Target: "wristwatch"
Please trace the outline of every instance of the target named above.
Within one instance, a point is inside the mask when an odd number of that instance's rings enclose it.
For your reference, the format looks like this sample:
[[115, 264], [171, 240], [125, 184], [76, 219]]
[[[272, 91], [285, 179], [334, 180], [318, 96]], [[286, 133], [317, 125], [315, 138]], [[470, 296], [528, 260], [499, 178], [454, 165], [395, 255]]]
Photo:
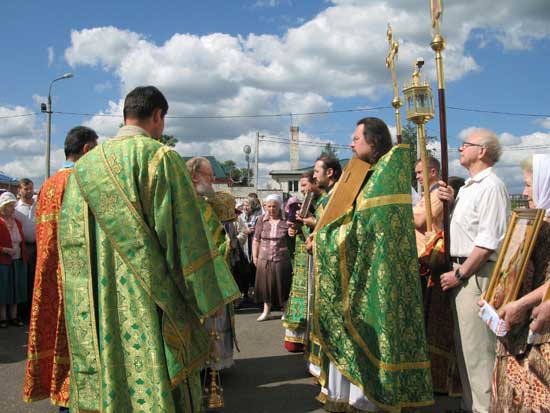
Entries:
[[466, 280], [468, 278], [466, 277], [460, 273], [460, 267], [456, 269], [455, 274], [455, 278], [460, 282], [462, 282]]

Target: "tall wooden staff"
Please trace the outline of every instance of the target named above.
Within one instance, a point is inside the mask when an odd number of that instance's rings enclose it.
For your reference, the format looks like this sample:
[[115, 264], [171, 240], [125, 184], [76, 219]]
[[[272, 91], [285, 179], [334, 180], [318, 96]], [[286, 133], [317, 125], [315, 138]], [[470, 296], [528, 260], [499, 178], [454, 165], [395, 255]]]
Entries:
[[[436, 54], [436, 66], [438, 82], [438, 93], [439, 115], [440, 129], [441, 151], [442, 179], [448, 185], [448, 151], [446, 121], [445, 88], [442, 53], [445, 47], [445, 40], [440, 33], [440, 21], [442, 14], [442, 9], [441, 0], [430, 0], [431, 4], [431, 8], [432, 26], [434, 34], [431, 45]], [[450, 270], [450, 210], [448, 201], [443, 201], [443, 223], [444, 237], [445, 259], [445, 266]]]
[[402, 103], [399, 97], [399, 93], [395, 67], [395, 60], [397, 57], [399, 46], [397, 39], [395, 39], [394, 41], [391, 26], [388, 22], [387, 37], [389, 45], [389, 51], [386, 60], [386, 67], [390, 69], [392, 77], [392, 83], [393, 87], [394, 97], [392, 101], [392, 105], [395, 109], [396, 123], [396, 136], [398, 144], [402, 143], [402, 128], [400, 114], [400, 108]]

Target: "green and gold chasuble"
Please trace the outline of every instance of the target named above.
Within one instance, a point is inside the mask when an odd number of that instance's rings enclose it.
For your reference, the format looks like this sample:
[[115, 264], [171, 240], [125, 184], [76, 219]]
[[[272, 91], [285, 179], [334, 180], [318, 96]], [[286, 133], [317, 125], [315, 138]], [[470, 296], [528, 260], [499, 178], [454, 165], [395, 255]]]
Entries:
[[433, 404], [432, 386], [423, 319], [422, 301], [411, 204], [410, 177], [410, 163], [407, 145], [396, 145], [374, 165], [353, 206], [346, 213], [317, 232], [314, 244], [314, 260], [316, 285], [313, 321], [314, 329], [319, 331], [323, 352], [343, 376], [360, 388], [369, 400], [385, 410], [397, 410], [403, 407], [423, 406]]
[[198, 371], [208, 354], [209, 337], [199, 320], [212, 314], [223, 305], [238, 297], [239, 291], [205, 224], [186, 166], [178, 153], [145, 136], [112, 138], [91, 151], [77, 162], [67, 185], [59, 225], [59, 243], [62, 265], [66, 320], [71, 361], [70, 406], [71, 413], [86, 412], [201, 412], [201, 389]]

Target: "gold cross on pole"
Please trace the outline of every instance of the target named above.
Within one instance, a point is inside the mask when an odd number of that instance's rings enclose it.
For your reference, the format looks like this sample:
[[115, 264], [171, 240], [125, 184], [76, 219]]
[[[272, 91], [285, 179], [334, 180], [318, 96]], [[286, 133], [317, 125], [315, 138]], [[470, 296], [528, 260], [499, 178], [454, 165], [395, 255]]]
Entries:
[[394, 98], [391, 105], [395, 108], [396, 124], [396, 128], [397, 142], [401, 144], [401, 129], [400, 108], [402, 103], [399, 98], [399, 92], [396, 75], [395, 65], [395, 61], [397, 57], [399, 46], [397, 39], [394, 39], [392, 29], [390, 24], [388, 22], [387, 36], [389, 47], [389, 51], [386, 60], [386, 67], [390, 69], [392, 77], [392, 83], [394, 95]]

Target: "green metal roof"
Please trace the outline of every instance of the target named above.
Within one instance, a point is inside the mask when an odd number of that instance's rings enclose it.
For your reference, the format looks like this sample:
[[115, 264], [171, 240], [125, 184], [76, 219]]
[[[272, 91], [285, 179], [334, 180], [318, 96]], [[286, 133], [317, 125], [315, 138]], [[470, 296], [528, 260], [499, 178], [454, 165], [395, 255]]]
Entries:
[[[209, 161], [212, 167], [214, 174], [215, 178], [220, 180], [224, 180], [228, 179], [228, 176], [223, 167], [221, 163], [213, 156], [202, 156], [205, 158]], [[182, 158], [185, 162], [194, 157], [190, 156], [182, 156]]]

